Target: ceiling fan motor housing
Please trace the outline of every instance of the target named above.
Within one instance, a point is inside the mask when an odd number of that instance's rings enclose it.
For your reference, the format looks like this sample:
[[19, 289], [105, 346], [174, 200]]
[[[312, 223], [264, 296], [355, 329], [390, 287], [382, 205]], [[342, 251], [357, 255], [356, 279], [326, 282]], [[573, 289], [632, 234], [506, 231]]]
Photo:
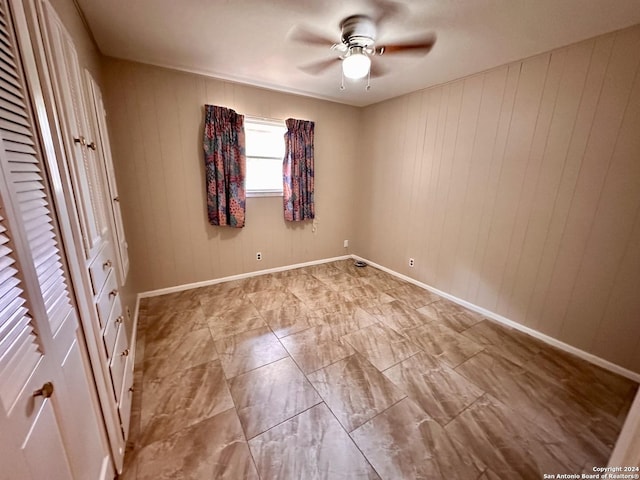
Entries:
[[371, 46], [375, 43], [376, 30], [376, 26], [373, 20], [369, 17], [365, 15], [353, 15], [343, 20], [340, 25], [342, 32], [342, 42], [349, 47], [357, 47], [366, 48]]

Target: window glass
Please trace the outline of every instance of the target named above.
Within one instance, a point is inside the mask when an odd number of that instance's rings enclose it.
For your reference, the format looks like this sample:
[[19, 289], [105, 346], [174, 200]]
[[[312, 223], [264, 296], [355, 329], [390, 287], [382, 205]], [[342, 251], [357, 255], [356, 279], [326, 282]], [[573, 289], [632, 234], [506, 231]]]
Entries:
[[285, 151], [284, 135], [286, 131], [286, 127], [283, 122], [262, 120], [245, 117], [245, 150], [247, 163], [246, 178], [246, 191], [248, 196], [273, 195], [282, 195], [282, 164]]

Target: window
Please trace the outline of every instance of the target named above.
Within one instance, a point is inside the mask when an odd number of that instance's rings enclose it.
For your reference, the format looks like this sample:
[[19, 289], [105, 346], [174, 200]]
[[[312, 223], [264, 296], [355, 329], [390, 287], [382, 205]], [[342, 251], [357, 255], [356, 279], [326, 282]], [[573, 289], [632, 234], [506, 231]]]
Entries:
[[246, 190], [247, 196], [259, 196], [282, 195], [283, 188], [282, 167], [285, 149], [284, 135], [287, 129], [283, 121], [268, 120], [246, 117], [245, 122], [246, 183]]

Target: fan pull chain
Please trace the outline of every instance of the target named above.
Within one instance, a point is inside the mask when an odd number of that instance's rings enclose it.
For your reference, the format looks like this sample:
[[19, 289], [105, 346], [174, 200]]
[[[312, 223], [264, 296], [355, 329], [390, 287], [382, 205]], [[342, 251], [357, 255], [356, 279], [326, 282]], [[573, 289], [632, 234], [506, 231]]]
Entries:
[[345, 90], [344, 79], [344, 73], [341, 67], [341, 81], [340, 90]]
[[369, 91], [371, 89], [370, 80], [371, 73], [370, 68], [367, 75], [367, 80], [366, 91]]

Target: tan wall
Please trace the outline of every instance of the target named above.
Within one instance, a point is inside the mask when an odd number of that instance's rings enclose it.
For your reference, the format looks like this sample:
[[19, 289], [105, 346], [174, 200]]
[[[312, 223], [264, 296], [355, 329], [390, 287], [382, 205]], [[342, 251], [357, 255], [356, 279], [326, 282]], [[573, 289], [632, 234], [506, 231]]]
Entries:
[[[358, 206], [358, 237], [353, 249], [362, 256], [625, 367], [640, 372], [640, 74], [640, 26], [578, 44], [434, 88], [427, 89], [366, 108], [363, 112], [360, 196]], [[415, 257], [416, 268], [408, 268], [408, 257]]]
[[[144, 291], [347, 254], [342, 240], [353, 238], [353, 204], [359, 110], [353, 107], [226, 82], [197, 75], [106, 58], [104, 65], [108, 118], [116, 170], [130, 250], [132, 272], [137, 290]], [[291, 117], [316, 121], [315, 151], [316, 209], [317, 231], [312, 233], [312, 224], [288, 224], [283, 221], [282, 197], [247, 198], [246, 228], [213, 227], [207, 221], [202, 141], [204, 108], [207, 103], [229, 107], [241, 114], [282, 119]], [[254, 258], [257, 251], [262, 251], [263, 260], [259, 262]]]

